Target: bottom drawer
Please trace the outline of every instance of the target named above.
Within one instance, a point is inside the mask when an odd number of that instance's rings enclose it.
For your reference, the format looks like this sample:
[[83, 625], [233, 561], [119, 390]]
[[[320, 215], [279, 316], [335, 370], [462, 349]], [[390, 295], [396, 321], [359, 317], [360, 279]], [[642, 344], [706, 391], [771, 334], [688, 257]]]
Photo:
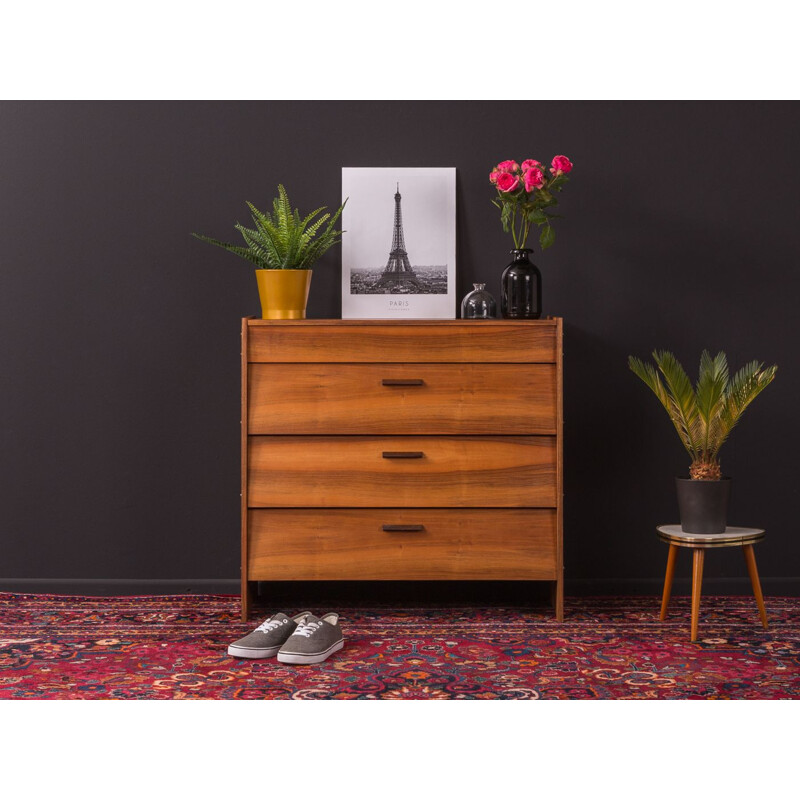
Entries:
[[250, 509], [248, 521], [248, 580], [556, 580], [557, 574], [556, 509], [407, 509]]

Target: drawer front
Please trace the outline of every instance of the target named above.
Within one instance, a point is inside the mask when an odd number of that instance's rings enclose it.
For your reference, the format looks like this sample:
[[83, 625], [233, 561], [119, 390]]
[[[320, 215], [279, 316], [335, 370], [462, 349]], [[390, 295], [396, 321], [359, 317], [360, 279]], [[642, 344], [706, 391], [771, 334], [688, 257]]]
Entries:
[[394, 437], [250, 436], [248, 443], [248, 506], [256, 507], [547, 507], [556, 505], [556, 438], [547, 436], [510, 437]]
[[553, 364], [512, 365], [508, 364], [286, 364], [259, 363], [250, 365], [248, 395], [248, 431], [253, 434], [556, 434], [556, 370]]
[[437, 323], [391, 323], [324, 321], [301, 321], [279, 322], [250, 320], [247, 327], [247, 360], [251, 362], [481, 362], [536, 363], [556, 361], [557, 322], [548, 320], [520, 322], [502, 321], [449, 321]]
[[556, 512], [552, 509], [469, 509], [392, 509], [328, 509], [317, 511], [286, 509], [250, 509], [249, 516], [248, 577], [252, 580], [551, 580], [557, 579]]

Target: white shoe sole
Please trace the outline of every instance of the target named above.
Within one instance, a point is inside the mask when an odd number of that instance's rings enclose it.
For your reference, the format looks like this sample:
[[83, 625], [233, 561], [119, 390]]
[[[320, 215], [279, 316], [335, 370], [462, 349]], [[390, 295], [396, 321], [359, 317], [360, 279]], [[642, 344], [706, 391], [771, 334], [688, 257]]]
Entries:
[[340, 640], [325, 651], [317, 654], [302, 654], [279, 651], [277, 657], [278, 662], [290, 664], [312, 664], [324, 661], [327, 657], [343, 648], [344, 644], [344, 640]]
[[269, 648], [252, 648], [242, 647], [234, 645], [230, 645], [227, 651], [228, 655], [233, 657], [253, 659], [263, 659], [275, 656], [280, 651], [280, 646]]

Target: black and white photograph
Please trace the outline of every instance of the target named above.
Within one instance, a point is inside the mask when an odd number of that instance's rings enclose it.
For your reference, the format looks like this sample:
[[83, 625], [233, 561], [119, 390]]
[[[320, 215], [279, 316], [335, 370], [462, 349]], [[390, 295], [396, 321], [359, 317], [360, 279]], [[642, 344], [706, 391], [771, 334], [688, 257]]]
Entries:
[[343, 227], [347, 232], [342, 244], [342, 318], [362, 318], [453, 319], [455, 315], [455, 168], [342, 168]]

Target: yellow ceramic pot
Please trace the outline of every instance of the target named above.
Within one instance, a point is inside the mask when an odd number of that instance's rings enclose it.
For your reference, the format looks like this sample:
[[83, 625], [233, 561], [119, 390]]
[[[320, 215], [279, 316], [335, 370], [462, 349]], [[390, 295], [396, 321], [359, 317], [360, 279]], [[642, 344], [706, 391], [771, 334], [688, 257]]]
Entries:
[[305, 319], [307, 302], [312, 274], [312, 269], [256, 269], [256, 275], [263, 319]]

